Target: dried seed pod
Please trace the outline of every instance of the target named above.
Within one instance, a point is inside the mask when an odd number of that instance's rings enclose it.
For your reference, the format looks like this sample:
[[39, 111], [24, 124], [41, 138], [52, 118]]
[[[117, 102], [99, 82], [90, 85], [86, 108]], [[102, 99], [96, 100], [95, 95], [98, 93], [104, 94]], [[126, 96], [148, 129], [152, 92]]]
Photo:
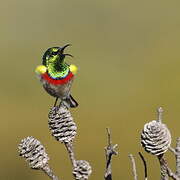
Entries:
[[38, 140], [31, 136], [27, 136], [29, 137], [23, 139], [19, 145], [18, 147], [20, 156], [24, 157], [29, 164], [29, 166], [33, 169], [41, 169], [47, 165], [48, 163], [49, 158], [45, 151], [45, 149], [43, 145]]
[[61, 105], [62, 106], [57, 106], [52, 108], [49, 113], [48, 118], [49, 116], [49, 122], [48, 122], [50, 130], [51, 130], [52, 136], [54, 136], [55, 137], [57, 141], [59, 141], [63, 143], [66, 143], [71, 141], [75, 138], [77, 126], [76, 126], [75, 122], [74, 122], [70, 112], [65, 106]]
[[161, 154], [163, 154], [167, 151], [170, 146], [171, 142], [171, 135], [169, 129], [167, 128], [165, 124], [164, 124], [159, 121], [154, 120], [144, 125], [144, 128], [141, 135], [141, 144], [147, 152], [157, 156]]
[[73, 174], [76, 180], [87, 180], [90, 175], [92, 171], [90, 164], [86, 161], [84, 160], [77, 160], [76, 162], [76, 166], [73, 170]]

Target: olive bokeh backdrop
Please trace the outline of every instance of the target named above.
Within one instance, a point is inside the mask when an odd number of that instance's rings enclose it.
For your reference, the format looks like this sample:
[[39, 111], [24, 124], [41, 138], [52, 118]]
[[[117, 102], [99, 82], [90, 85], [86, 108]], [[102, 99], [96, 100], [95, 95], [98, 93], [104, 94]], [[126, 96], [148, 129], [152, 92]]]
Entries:
[[[30, 170], [24, 159], [18, 157], [17, 146], [21, 139], [30, 135], [40, 140], [44, 145], [51, 159], [50, 165], [62, 180], [72, 179], [71, 170], [71, 165], [63, 145], [57, 142], [50, 134], [47, 123], [47, 114], [54, 101], [42, 88], [35, 75], [35, 67], [40, 64], [43, 53], [50, 46], [61, 46], [71, 42], [72, 46], [68, 48], [66, 52], [73, 54], [74, 58], [67, 58], [67, 62], [75, 64], [80, 68], [73, 85], [72, 94], [80, 104], [78, 108], [71, 111], [78, 126], [78, 132], [75, 142], [75, 147], [77, 159], [85, 159], [91, 163], [93, 170], [90, 180], [103, 179], [105, 163], [104, 148], [106, 144], [106, 127], [111, 127], [113, 142], [118, 144], [119, 155], [113, 158], [113, 179], [133, 179], [128, 154], [132, 153], [136, 159], [138, 174], [141, 179], [143, 178], [143, 165], [138, 156], [138, 151], [142, 151], [148, 163], [149, 179], [159, 179], [159, 164], [155, 157], [144, 152], [140, 144], [140, 133], [145, 123], [156, 118], [156, 108], [160, 106], [164, 107], [164, 121], [172, 132], [174, 146], [176, 137], [180, 135], [180, 29], [180, 1], [176, 0], [169, 1], [163, 0], [158, 1], [128, 0], [112, 1], [100, 0], [32, 0], [28, 1], [20, 0], [1, 1], [0, 19], [1, 25], [0, 32], [1, 36], [0, 53], [1, 71], [0, 69], [1, 89], [0, 98], [1, 120], [0, 140], [1, 144], [0, 151], [1, 162], [0, 167], [0, 179], [13, 180], [42, 180], [49, 179], [42, 172]], [[174, 157], [168, 151], [167, 158], [171, 167], [174, 168]]]

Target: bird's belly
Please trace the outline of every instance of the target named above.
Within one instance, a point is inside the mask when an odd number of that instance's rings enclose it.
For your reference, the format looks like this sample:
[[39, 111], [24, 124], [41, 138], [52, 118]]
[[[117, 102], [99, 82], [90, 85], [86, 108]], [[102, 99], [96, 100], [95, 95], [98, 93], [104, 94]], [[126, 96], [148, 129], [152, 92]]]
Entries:
[[57, 85], [55, 85], [45, 82], [43, 84], [44, 89], [48, 92], [51, 96], [58, 97], [61, 99], [65, 98], [65, 97], [69, 96], [72, 83], [73, 79], [70, 80], [70, 81], [65, 84]]

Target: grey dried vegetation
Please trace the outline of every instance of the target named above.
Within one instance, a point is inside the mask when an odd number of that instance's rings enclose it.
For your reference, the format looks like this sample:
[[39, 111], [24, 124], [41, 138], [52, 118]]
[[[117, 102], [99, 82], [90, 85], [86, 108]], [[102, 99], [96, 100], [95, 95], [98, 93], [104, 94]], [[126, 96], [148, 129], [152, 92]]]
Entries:
[[53, 136], [57, 139], [56, 140], [61, 142], [62, 143], [67, 143], [73, 141], [74, 137], [75, 138], [77, 127], [72, 117], [70, 111], [66, 108], [68, 107], [61, 105], [63, 106], [58, 106], [51, 108], [51, 109], [48, 116], [49, 118], [48, 125], [49, 123], [49, 129], [51, 130], [52, 136]]
[[[143, 129], [141, 132], [141, 144], [145, 151], [150, 154], [154, 156], [159, 160], [160, 168], [160, 180], [167, 180], [171, 178], [175, 180], [180, 180], [180, 136], [176, 142], [176, 148], [171, 148], [171, 134], [168, 128], [162, 121], [163, 110], [160, 106], [157, 111], [158, 116], [156, 120], [151, 121], [145, 124]], [[52, 107], [48, 115], [48, 123], [51, 134], [57, 141], [63, 144], [67, 151], [70, 160], [72, 165], [72, 174], [75, 180], [88, 180], [92, 172], [92, 169], [89, 163], [85, 160], [76, 160], [74, 150], [74, 140], [76, 136], [77, 132], [77, 127], [70, 112], [68, 108], [62, 104], [58, 106]], [[50, 179], [55, 180], [60, 179], [54, 173], [50, 167], [48, 162], [49, 160], [48, 154], [46, 153], [45, 148], [40, 141], [35, 138], [31, 136], [22, 139], [18, 147], [19, 155], [27, 161], [30, 168], [36, 170], [40, 170], [44, 172]], [[113, 145], [112, 143], [110, 130], [111, 129], [107, 128], [107, 145], [105, 148], [105, 153], [106, 161], [104, 177], [105, 180], [112, 180], [112, 156], [119, 154], [116, 150], [117, 144]], [[176, 172], [173, 172], [168, 165], [168, 163], [164, 156], [169, 149], [175, 157], [176, 161]], [[129, 154], [130, 161], [132, 165], [132, 173], [134, 180], [138, 180], [138, 177], [136, 168], [135, 157], [131, 154]], [[147, 163], [142, 153], [139, 151], [139, 156], [143, 162], [144, 170], [144, 180], [148, 179]]]

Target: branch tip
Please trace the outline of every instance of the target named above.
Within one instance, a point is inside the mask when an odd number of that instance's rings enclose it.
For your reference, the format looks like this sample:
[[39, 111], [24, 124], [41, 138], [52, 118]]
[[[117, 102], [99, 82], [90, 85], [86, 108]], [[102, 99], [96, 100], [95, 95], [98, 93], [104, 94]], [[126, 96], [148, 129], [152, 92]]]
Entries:
[[111, 139], [111, 135], [110, 128], [106, 128], [107, 132], [108, 140], [108, 145], [110, 146], [112, 143]]
[[162, 107], [159, 107], [157, 110], [157, 120], [158, 122], [162, 122], [162, 116], [164, 111]]
[[107, 134], [107, 146], [105, 147], [106, 163], [106, 168], [104, 178], [106, 180], [112, 180], [112, 174], [111, 165], [112, 155], [116, 155], [119, 153], [114, 149], [118, 146], [117, 144], [113, 145], [112, 144], [111, 137], [111, 133], [109, 128], [106, 128]]

